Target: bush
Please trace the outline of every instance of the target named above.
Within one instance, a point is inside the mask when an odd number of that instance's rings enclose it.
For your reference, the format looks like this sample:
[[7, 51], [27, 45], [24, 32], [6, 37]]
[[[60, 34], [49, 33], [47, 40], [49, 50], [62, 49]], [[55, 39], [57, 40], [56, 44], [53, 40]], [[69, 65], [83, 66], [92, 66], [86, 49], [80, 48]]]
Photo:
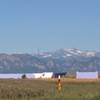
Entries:
[[23, 74], [22, 77], [22, 79], [26, 79], [27, 78], [25, 74]]

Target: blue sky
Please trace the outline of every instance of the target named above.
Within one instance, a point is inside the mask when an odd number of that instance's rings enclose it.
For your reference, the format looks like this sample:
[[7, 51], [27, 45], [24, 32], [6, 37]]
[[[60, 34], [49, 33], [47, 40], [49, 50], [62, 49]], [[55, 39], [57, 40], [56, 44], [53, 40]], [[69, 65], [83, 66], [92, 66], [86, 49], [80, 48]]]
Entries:
[[55, 50], [61, 48], [76, 48], [84, 50], [100, 50], [100, 0], [1, 0], [0, 3], [0, 53], [29, 53], [36, 52], [38, 48], [41, 51], [50, 51]]

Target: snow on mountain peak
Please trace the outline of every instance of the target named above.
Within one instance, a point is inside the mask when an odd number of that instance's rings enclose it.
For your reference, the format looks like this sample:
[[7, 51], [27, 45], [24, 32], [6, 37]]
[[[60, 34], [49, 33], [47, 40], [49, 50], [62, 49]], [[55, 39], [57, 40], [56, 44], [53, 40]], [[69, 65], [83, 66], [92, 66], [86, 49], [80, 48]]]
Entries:
[[64, 50], [67, 54], [68, 55], [69, 54], [70, 55], [83, 56], [91, 57], [96, 55], [96, 52], [92, 51], [84, 51], [77, 49], [73, 48], [75, 49], [64, 49]]
[[89, 51], [91, 52], [87, 52], [86, 55], [92, 57], [90, 56], [95, 56], [96, 54], [96, 52]]
[[73, 56], [81, 56], [88, 57], [92, 57], [96, 56], [96, 52], [92, 51], [85, 51], [77, 49], [73, 48], [75, 49], [60, 49], [53, 52], [44, 52], [39, 54], [39, 56], [43, 57], [44, 58], [52, 57], [57, 58], [61, 57], [65, 58]]

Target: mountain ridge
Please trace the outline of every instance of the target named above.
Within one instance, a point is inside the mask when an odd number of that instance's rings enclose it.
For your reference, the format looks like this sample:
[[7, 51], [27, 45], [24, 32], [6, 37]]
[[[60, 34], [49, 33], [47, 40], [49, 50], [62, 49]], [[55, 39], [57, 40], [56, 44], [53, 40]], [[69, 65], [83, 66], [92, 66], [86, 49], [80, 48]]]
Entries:
[[51, 52], [45, 52], [30, 54], [12, 54], [0, 53], [0, 73], [21, 73], [38, 72], [48, 71], [57, 72], [65, 72], [65, 71], [69, 73], [75, 73], [77, 71], [99, 71], [100, 69], [100, 52], [98, 51], [86, 51], [77, 49], [73, 48], [75, 49], [61, 49]]

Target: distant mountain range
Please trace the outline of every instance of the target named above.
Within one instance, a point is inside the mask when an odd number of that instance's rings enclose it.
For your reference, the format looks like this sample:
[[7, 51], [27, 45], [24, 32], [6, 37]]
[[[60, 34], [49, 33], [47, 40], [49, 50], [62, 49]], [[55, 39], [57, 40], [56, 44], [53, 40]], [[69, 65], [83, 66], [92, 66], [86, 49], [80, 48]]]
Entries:
[[62, 72], [75, 73], [77, 71], [99, 71], [100, 69], [100, 51], [84, 51], [77, 49], [61, 49], [51, 52], [44, 52], [36, 54], [0, 54], [0, 73], [21, 73], [38, 72], [50, 71], [55, 72]]

